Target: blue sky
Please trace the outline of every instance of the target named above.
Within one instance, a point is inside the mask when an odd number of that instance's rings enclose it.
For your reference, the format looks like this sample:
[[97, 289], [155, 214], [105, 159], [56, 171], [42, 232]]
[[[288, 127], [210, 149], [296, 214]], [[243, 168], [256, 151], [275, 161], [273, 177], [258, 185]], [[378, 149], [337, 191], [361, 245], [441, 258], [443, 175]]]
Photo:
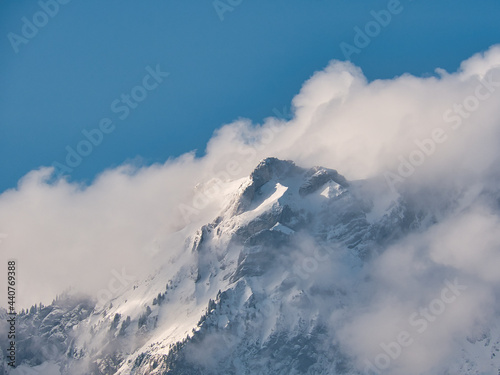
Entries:
[[[68, 146], [74, 149], [85, 138], [82, 132], [98, 128], [101, 119], [112, 119], [113, 131], [103, 135], [102, 141], [68, 174], [72, 180], [88, 182], [104, 170], [134, 159], [146, 164], [161, 162], [194, 149], [202, 156], [206, 143], [215, 129], [241, 116], [258, 122], [287, 108], [303, 82], [333, 59], [346, 59], [340, 47], [343, 42], [354, 45], [355, 27], [363, 28], [374, 19], [372, 11], [388, 10], [388, 1], [308, 1], [288, 0], [258, 1], [220, 0], [218, 14], [213, 1], [194, 2], [178, 1], [70, 1], [59, 5], [53, 17], [40, 15], [41, 5], [36, 1], [4, 0], [0, 6], [0, 191], [16, 186], [18, 180], [29, 171], [56, 162], [64, 164]], [[362, 68], [368, 79], [390, 78], [408, 72], [419, 76], [431, 74], [437, 66], [453, 72], [464, 59], [500, 41], [498, 22], [500, 2], [492, 0], [478, 2], [464, 1], [401, 0], [398, 13], [357, 53], [351, 55], [351, 61]], [[148, 96], [121, 121], [110, 105], [142, 83], [149, 70], [158, 67], [169, 74], [151, 90], [135, 90]], [[45, 23], [34, 36], [12, 46], [13, 33], [22, 38], [23, 18], [31, 22]], [[231, 9], [220, 15], [224, 6]]]

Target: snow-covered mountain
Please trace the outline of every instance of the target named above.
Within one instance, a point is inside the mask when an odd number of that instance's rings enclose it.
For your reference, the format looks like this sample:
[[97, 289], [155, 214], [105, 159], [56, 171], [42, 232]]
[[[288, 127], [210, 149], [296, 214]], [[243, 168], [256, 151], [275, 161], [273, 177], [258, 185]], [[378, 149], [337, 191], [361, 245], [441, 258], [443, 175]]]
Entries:
[[[343, 344], [336, 322], [348, 320], [353, 301], [361, 298], [370, 280], [363, 268], [396, 242], [432, 227], [442, 216], [456, 208], [447, 202], [442, 205], [423, 206], [409, 195], [395, 195], [380, 181], [348, 181], [335, 170], [319, 167], [304, 169], [289, 161], [269, 158], [260, 162], [248, 178], [238, 182], [238, 187], [227, 196], [227, 204], [217, 217], [193, 233], [188, 233], [184, 247], [175, 251], [165, 250], [164, 262], [145, 279], [131, 281], [122, 292], [105, 301], [71, 293], [61, 296], [49, 306], [38, 306], [18, 318], [18, 368], [11, 373], [98, 374], [361, 374], [363, 370]], [[500, 347], [498, 330], [491, 326], [489, 331], [480, 331], [476, 337], [457, 337], [461, 350], [454, 358], [454, 368], [448, 366], [449, 374], [495, 374], [500, 367], [496, 356]], [[366, 365], [366, 373], [384, 373], [385, 369]], [[4, 339], [0, 343], [4, 362], [6, 349]], [[446, 373], [434, 368], [429, 374]], [[457, 195], [451, 202], [460, 202], [460, 191]]]

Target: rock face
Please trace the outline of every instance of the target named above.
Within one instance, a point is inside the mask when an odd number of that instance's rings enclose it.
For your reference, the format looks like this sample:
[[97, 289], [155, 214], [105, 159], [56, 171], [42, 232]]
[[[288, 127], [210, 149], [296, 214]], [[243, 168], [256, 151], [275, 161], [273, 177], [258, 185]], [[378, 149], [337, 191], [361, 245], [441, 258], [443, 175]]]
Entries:
[[[48, 306], [33, 306], [28, 312], [17, 315], [16, 330], [16, 342], [17, 346], [16, 359], [17, 364], [25, 364], [31, 367], [39, 366], [48, 361], [55, 361], [60, 359], [62, 354], [70, 358], [79, 358], [83, 353], [74, 352], [73, 345], [74, 337], [73, 333], [78, 324], [87, 319], [93, 311], [95, 304], [91, 299], [85, 296], [65, 295]], [[2, 342], [2, 353], [6, 353], [5, 342]]]
[[381, 252], [396, 239], [433, 223], [434, 217], [403, 198], [381, 205], [365, 194], [367, 182], [349, 182], [335, 170], [318, 167], [303, 169], [289, 161], [269, 158], [262, 161], [229, 200], [219, 216], [190, 236], [175, 262], [168, 263], [147, 280], [137, 282], [122, 294], [103, 306], [95, 305], [95, 301], [67, 296], [51, 305], [20, 317], [19, 364], [34, 366], [50, 361], [56, 364], [62, 374], [238, 374], [356, 374], [349, 354], [341, 351], [334, 331], [329, 326], [329, 318], [334, 311], [342, 311], [350, 297], [341, 283], [324, 282], [316, 274], [332, 272], [340, 264], [347, 274], [356, 272], [366, 260]]

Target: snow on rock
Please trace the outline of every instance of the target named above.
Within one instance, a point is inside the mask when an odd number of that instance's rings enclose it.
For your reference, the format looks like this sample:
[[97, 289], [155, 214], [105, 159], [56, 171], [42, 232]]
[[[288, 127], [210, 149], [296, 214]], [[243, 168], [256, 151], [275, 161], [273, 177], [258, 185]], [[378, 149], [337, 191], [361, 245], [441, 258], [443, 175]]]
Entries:
[[278, 222], [270, 229], [273, 231], [278, 231], [283, 233], [287, 235], [295, 233], [295, 231], [282, 224]]
[[[402, 198], [389, 202], [376, 202], [365, 187], [373, 181], [349, 182], [335, 170], [320, 167], [300, 168], [290, 161], [268, 158], [260, 162], [248, 178], [239, 181], [225, 207], [213, 221], [186, 235], [185, 245], [180, 247], [145, 280], [138, 280], [126, 290], [101, 306], [95, 306], [95, 300], [67, 296], [51, 305], [19, 317], [20, 330], [26, 339], [19, 342], [21, 363], [16, 374], [44, 374], [43, 370], [75, 375], [82, 374], [145, 374], [354, 374], [355, 370], [348, 355], [341, 350], [333, 332], [328, 331], [327, 322], [332, 312], [342, 313], [349, 301], [341, 282], [336, 285], [314, 281], [312, 273], [344, 272], [351, 277], [367, 258], [372, 257], [406, 233], [433, 222], [432, 214], [419, 211]], [[496, 364], [480, 368], [486, 374], [498, 365], [499, 335], [491, 334], [463, 346], [468, 366], [459, 358], [455, 373], [469, 373], [488, 357]], [[34, 353], [33, 348], [47, 348]]]

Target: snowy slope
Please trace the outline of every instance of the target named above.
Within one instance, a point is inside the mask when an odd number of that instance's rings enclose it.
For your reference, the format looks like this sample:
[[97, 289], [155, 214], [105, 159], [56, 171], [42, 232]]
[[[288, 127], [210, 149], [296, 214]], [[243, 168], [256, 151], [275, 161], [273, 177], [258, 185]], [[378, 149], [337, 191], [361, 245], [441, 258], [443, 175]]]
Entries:
[[[349, 182], [334, 170], [318, 167], [303, 169], [288, 161], [269, 158], [262, 161], [256, 168], [227, 198], [227, 204], [218, 217], [187, 237], [184, 248], [153, 270], [147, 279], [137, 280], [124, 292], [103, 304], [82, 296], [65, 295], [51, 305], [20, 317], [21, 351], [18, 357], [24, 365], [10, 373], [23, 375], [23, 368], [38, 366], [59, 367], [62, 374], [358, 374], [349, 353], [343, 351], [329, 322], [332, 313], [344, 314], [352, 296], [346, 292], [362, 279], [364, 262], [374, 258], [399, 238], [432, 225], [436, 219], [434, 213], [420, 211], [401, 198], [394, 200], [389, 196], [378, 195], [377, 200], [368, 194], [367, 181]], [[491, 373], [500, 366], [498, 329], [463, 343], [463, 353], [457, 356], [455, 373]], [[42, 345], [46, 351], [36, 351]]]

